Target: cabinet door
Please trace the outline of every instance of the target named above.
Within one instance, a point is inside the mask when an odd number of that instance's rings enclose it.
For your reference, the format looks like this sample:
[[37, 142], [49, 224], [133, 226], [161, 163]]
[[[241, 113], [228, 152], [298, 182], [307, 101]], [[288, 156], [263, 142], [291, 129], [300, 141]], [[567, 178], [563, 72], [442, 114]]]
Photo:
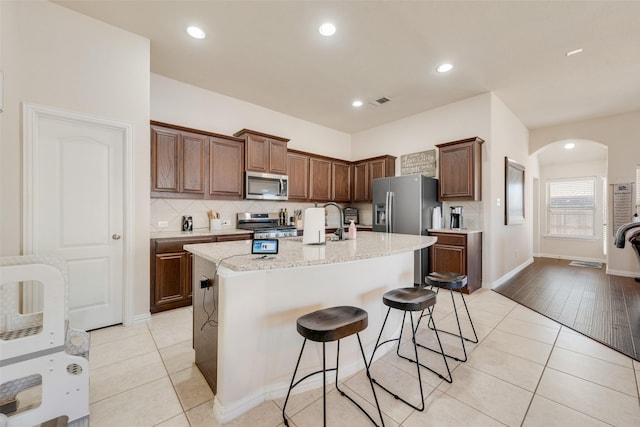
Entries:
[[179, 151], [180, 131], [152, 126], [151, 129], [151, 168], [152, 192], [168, 192], [179, 193]]
[[482, 180], [482, 154], [481, 145], [484, 141], [479, 138], [476, 137], [463, 140], [437, 145], [439, 149], [439, 201], [479, 201], [483, 198], [481, 196]]
[[209, 137], [209, 184], [208, 197], [213, 198], [236, 199], [240, 200], [243, 196], [243, 184], [244, 144], [240, 142], [227, 140], [221, 138]]
[[181, 132], [180, 151], [180, 168], [181, 172], [180, 187], [180, 192], [204, 195], [205, 191], [205, 170], [207, 136], [191, 133]]
[[309, 173], [310, 179], [309, 194], [309, 198], [314, 201], [329, 201], [331, 196], [331, 176], [332, 172], [331, 161], [325, 159], [310, 157], [309, 162]]
[[309, 158], [308, 156], [296, 153], [288, 153], [287, 158], [288, 166], [287, 170], [288, 180], [288, 197], [289, 201], [294, 200], [298, 200], [303, 201], [308, 199], [309, 181]]
[[467, 274], [466, 265], [465, 247], [461, 246], [441, 245], [437, 243], [430, 247], [430, 267], [431, 271], [442, 272], [453, 272], [463, 274]]
[[287, 143], [282, 141], [273, 140], [269, 140], [268, 149], [269, 147], [269, 166], [268, 171], [269, 173], [287, 175]]
[[256, 135], [248, 135], [246, 139], [246, 170], [267, 173], [269, 164], [268, 158], [269, 154], [269, 142], [267, 138]]
[[355, 163], [353, 170], [353, 202], [366, 202], [371, 200], [370, 191], [371, 185], [369, 175], [369, 162], [365, 162], [361, 163]]
[[441, 200], [445, 200], [453, 198], [467, 198], [471, 199], [473, 195], [472, 148], [469, 144], [462, 146], [455, 146], [442, 148], [440, 152], [440, 190]]
[[351, 198], [351, 167], [350, 163], [333, 161], [332, 164], [332, 193], [331, 191], [332, 200], [336, 202], [350, 202]]
[[186, 251], [155, 254], [155, 282], [152, 289], [151, 300], [151, 312], [163, 311], [163, 309], [174, 308], [183, 305], [188, 305], [191, 301], [185, 302], [189, 295], [185, 295], [184, 276], [185, 259]]

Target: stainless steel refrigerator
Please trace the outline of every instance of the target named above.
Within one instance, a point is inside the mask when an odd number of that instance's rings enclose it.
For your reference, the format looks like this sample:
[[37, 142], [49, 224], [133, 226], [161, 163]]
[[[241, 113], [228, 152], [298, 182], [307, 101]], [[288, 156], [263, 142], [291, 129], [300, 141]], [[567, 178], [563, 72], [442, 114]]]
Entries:
[[[420, 175], [408, 175], [396, 177], [380, 178], [373, 180], [373, 192], [372, 196], [373, 204], [373, 231], [417, 235], [428, 235], [427, 230], [431, 227], [433, 210], [436, 206], [442, 208], [442, 203], [438, 201], [438, 180]], [[415, 252], [414, 277], [414, 283], [425, 284], [424, 278], [429, 271], [429, 248]]]

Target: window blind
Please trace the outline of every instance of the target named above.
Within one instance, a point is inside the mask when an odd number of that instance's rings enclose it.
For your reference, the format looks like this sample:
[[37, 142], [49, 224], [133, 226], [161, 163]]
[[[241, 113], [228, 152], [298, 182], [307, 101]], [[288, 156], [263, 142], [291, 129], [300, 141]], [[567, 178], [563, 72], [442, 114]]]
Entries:
[[595, 216], [596, 206], [595, 177], [555, 180], [549, 180], [547, 184], [547, 235], [558, 237], [595, 237]]

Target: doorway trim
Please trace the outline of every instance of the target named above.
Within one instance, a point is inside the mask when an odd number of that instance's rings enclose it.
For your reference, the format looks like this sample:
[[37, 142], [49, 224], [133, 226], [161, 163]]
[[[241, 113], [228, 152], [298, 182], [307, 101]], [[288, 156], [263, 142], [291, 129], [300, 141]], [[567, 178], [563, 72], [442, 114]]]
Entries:
[[24, 255], [33, 254], [35, 242], [35, 228], [36, 186], [38, 172], [34, 167], [37, 153], [34, 148], [38, 137], [40, 119], [47, 118], [79, 122], [90, 125], [122, 131], [124, 136], [123, 159], [123, 194], [124, 198], [123, 229], [126, 237], [123, 247], [122, 321], [125, 326], [131, 325], [133, 321], [133, 270], [132, 266], [133, 246], [132, 218], [133, 206], [133, 193], [132, 188], [133, 178], [133, 146], [132, 142], [133, 128], [131, 124], [89, 114], [69, 111], [31, 103], [23, 103], [23, 179], [22, 183], [23, 191], [22, 212], [23, 224], [22, 251]]

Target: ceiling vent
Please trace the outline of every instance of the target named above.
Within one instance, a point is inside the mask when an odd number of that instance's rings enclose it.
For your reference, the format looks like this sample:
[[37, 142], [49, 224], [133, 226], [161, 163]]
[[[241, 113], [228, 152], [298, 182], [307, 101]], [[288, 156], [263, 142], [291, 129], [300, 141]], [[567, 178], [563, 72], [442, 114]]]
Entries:
[[381, 105], [386, 103], [390, 101], [391, 101], [391, 99], [387, 97], [382, 97], [375, 100], [375, 102], [376, 104]]

